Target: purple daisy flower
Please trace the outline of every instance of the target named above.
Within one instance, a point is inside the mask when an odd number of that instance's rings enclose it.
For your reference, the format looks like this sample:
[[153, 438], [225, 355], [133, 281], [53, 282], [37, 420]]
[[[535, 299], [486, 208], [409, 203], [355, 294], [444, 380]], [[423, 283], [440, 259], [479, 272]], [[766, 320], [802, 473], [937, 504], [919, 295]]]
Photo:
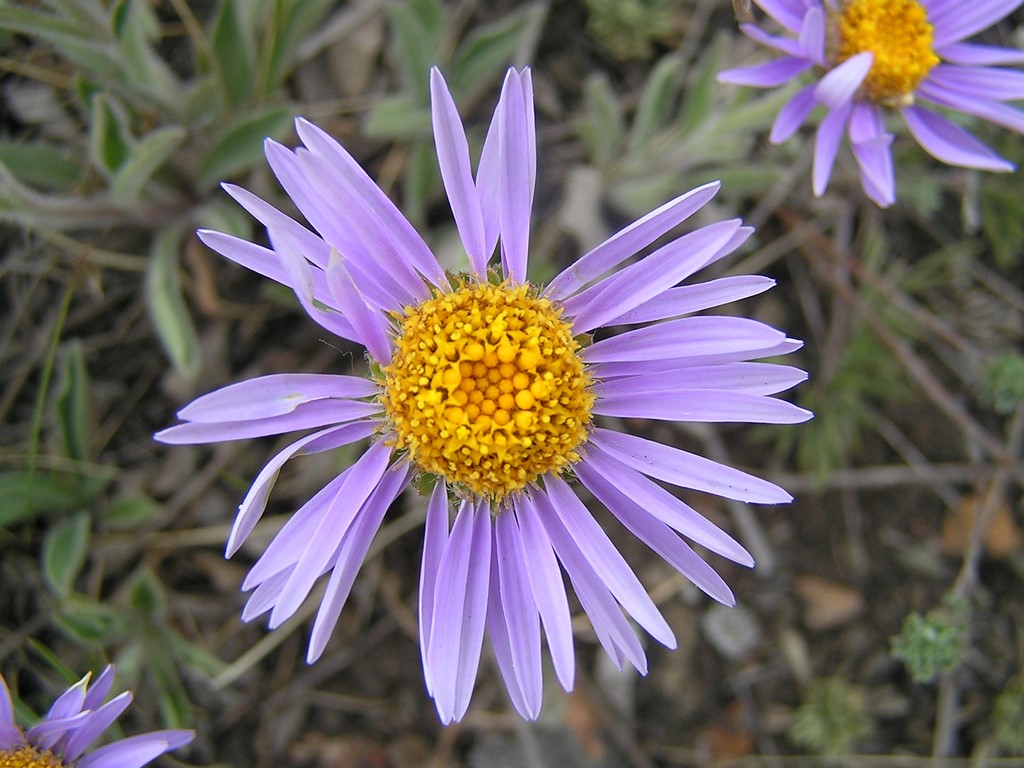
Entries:
[[791, 34], [773, 37], [754, 24], [742, 24], [742, 31], [754, 40], [784, 54], [781, 58], [753, 67], [722, 71], [718, 81], [765, 88], [780, 86], [813, 69], [818, 79], [800, 89], [777, 115], [769, 139], [778, 144], [792, 135], [819, 103], [828, 110], [816, 132], [812, 187], [817, 197], [825, 192], [844, 130], [859, 167], [862, 186], [869, 197], [883, 208], [895, 201], [893, 162], [890, 147], [893, 137], [885, 128], [885, 111], [897, 110], [917, 142], [936, 159], [951, 165], [1001, 172], [1013, 171], [1014, 167], [964, 129], [923, 103], [980, 117], [1015, 131], [1024, 133], [1024, 112], [1003, 102], [1024, 98], [1024, 73], [997, 66], [1024, 63], [1024, 51], [962, 41], [998, 22], [1021, 5], [1024, 0], [981, 0], [969, 4], [959, 0], [755, 0], [764, 12]]
[[12, 699], [4, 677], [0, 674], [0, 765], [18, 768], [139, 768], [165, 753], [190, 743], [196, 734], [189, 730], [161, 730], [119, 740], [98, 748], [85, 755], [86, 749], [116, 720], [132, 701], [132, 694], [126, 691], [103, 704], [113, 682], [114, 668], [108, 665], [91, 686], [89, 673], [58, 697], [42, 720], [24, 732], [16, 725]]
[[[803, 381], [804, 371], [750, 360], [794, 351], [800, 343], [761, 323], [736, 317], [693, 317], [692, 313], [763, 292], [774, 282], [761, 276], [725, 277], [682, 286], [677, 284], [736, 249], [752, 232], [735, 219], [704, 226], [632, 260], [715, 197], [717, 182], [688, 192], [640, 219], [579, 259], [543, 289], [527, 281], [530, 220], [537, 168], [531, 72], [509, 70], [474, 177], [462, 122], [439, 70], [431, 73], [433, 128], [441, 173], [468, 262], [466, 272], [447, 275], [415, 230], [344, 149], [316, 126], [299, 118], [296, 131], [305, 146], [293, 151], [269, 141], [266, 155], [277, 177], [316, 234], [245, 190], [227, 184], [227, 192], [268, 229], [271, 249], [211, 230], [198, 235], [223, 256], [293, 288], [308, 313], [325, 328], [368, 349], [370, 376], [278, 374], [231, 385], [197, 399], [178, 413], [184, 423], [157, 434], [165, 443], [202, 443], [316, 429], [279, 453], [260, 472], [240, 507], [226, 550], [231, 556], [257, 523], [278, 472], [288, 459], [369, 439], [363, 455], [295, 512], [253, 567], [242, 587], [254, 590], [243, 612], [245, 620], [269, 611], [272, 629], [294, 614], [318, 578], [331, 573], [309, 644], [308, 662], [321, 656], [370, 543], [390, 505], [415, 477], [434, 484], [427, 508], [419, 599], [420, 644], [426, 684], [444, 723], [460, 719], [467, 710], [486, 633], [516, 710], [535, 719], [541, 706], [541, 636], [546, 636], [556, 674], [567, 691], [574, 685], [574, 649], [564, 570], [611, 659], [647, 671], [644, 651], [627, 615], [664, 645], [674, 647], [674, 635], [640, 582], [567, 481], [574, 476], [630, 530], [713, 598], [731, 605], [735, 600], [726, 585], [679, 534], [739, 564], [752, 565], [752, 558], [735, 540], [654, 481], [765, 505], [786, 502], [791, 496], [775, 485], [677, 448], [596, 425], [595, 416], [715, 422], [795, 423], [811, 417], [807, 411], [770, 396]], [[592, 340], [595, 329], [634, 325], [628, 331]], [[489, 264], [500, 240], [500, 266]]]

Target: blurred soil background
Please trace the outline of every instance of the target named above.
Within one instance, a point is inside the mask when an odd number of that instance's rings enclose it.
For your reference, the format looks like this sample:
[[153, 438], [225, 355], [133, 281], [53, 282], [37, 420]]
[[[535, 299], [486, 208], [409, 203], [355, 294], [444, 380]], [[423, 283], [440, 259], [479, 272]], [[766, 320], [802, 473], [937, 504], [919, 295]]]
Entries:
[[[737, 32], [733, 6], [710, 0], [477, 1], [174, 0], [0, 2], [0, 412], [0, 669], [30, 713], [87, 670], [115, 661], [121, 686], [137, 691], [124, 730], [194, 726], [196, 744], [157, 765], [343, 768], [753, 766], [1024, 766], [1024, 462], [1024, 175], [983, 175], [936, 164], [902, 133], [895, 142], [898, 203], [882, 212], [861, 194], [852, 157], [843, 149], [827, 196], [810, 196], [810, 135], [771, 147], [766, 132], [787, 94], [717, 85], [715, 72], [766, 56]], [[698, 223], [740, 215], [758, 231], [740, 255], [698, 277], [756, 273], [777, 278], [777, 288], [726, 311], [757, 317], [807, 342], [789, 361], [811, 372], [791, 396], [817, 418], [796, 428], [630, 423], [629, 428], [767, 476], [797, 496], [789, 507], [748, 507], [694, 494], [688, 501], [742, 540], [759, 562], [750, 572], [709, 556], [738, 596], [736, 608], [716, 606], [620, 528], [601, 518], [664, 612], [680, 643], [674, 652], [649, 643], [650, 675], [615, 670], [579, 615], [577, 690], [565, 695], [548, 669], [544, 710], [536, 725], [519, 720], [486, 653], [470, 713], [459, 726], [441, 728], [423, 685], [414, 622], [424, 501], [407, 492], [388, 515], [322, 660], [308, 667], [303, 658], [316, 599], [277, 632], [240, 621], [242, 576], [289, 514], [351, 459], [335, 453], [303, 458], [285, 470], [255, 536], [232, 561], [221, 556], [233, 514], [255, 473], [287, 437], [200, 447], [163, 447], [151, 439], [191, 397], [233, 381], [275, 371], [347, 372], [363, 368], [362, 352], [314, 327], [287, 291], [205, 250], [192, 233], [201, 225], [264, 241], [265, 235], [216, 185], [229, 179], [294, 212], [260, 156], [265, 135], [293, 144], [292, 118], [304, 114], [338, 138], [400, 205], [448, 264], [460, 258], [430, 139], [426, 72], [435, 63], [445, 71], [477, 152], [507, 65], [533, 66], [540, 160], [531, 257], [531, 276], [541, 283], [598, 241], [667, 199], [715, 178], [724, 186]], [[978, 123], [970, 128], [1016, 163], [1024, 161], [1021, 137]], [[1017, 11], [981, 41], [1020, 47], [1024, 17]]]

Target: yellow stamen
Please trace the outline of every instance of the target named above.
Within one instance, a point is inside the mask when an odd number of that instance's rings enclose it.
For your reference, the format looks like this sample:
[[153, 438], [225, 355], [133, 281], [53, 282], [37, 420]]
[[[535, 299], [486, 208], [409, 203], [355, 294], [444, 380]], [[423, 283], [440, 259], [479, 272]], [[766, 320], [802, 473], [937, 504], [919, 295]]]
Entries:
[[63, 763], [49, 750], [41, 751], [29, 744], [12, 751], [0, 751], [0, 768], [64, 768]]
[[940, 60], [933, 50], [933, 28], [921, 3], [916, 0], [848, 0], [835, 17], [838, 33], [838, 48], [835, 63], [840, 63], [859, 53], [870, 52], [874, 55], [873, 64], [863, 84], [865, 96], [874, 101], [891, 107], [912, 103], [914, 90]]
[[397, 448], [407, 450], [415, 465], [477, 495], [498, 500], [525, 487], [546, 472], [560, 472], [579, 458], [576, 450], [585, 439], [594, 399], [571, 327], [562, 317], [562, 308], [541, 297], [528, 285], [466, 283], [451, 293], [439, 293], [404, 313], [392, 363], [384, 369], [383, 405], [395, 431]]

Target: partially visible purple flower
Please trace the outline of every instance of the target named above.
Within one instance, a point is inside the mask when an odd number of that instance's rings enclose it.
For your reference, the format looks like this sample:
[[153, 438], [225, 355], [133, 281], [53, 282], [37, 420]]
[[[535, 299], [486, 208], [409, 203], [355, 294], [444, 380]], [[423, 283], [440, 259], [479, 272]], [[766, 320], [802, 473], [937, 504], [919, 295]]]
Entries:
[[0, 674], [0, 765], [15, 768], [139, 768], [165, 753], [190, 743], [195, 733], [188, 730], [163, 730], [121, 739], [86, 753], [87, 748], [122, 714], [132, 700], [132, 694], [126, 691], [103, 704], [113, 682], [114, 668], [108, 665], [91, 686], [89, 673], [58, 697], [41, 721], [23, 732], [15, 722], [13, 702], [6, 682]]
[[778, 144], [792, 135], [819, 104], [828, 110], [816, 131], [812, 188], [819, 197], [827, 187], [839, 145], [845, 132], [859, 167], [862, 186], [867, 195], [882, 208], [896, 200], [891, 144], [893, 137], [885, 127], [885, 112], [897, 111], [918, 143], [935, 158], [950, 165], [1001, 172], [1013, 171], [1013, 166], [933, 106], [973, 115], [1020, 133], [1024, 131], [1024, 112], [1003, 102], [1024, 98], [1024, 73], [998, 66], [1024, 63], [1024, 50], [962, 42], [999, 21], [1021, 5], [1024, 0], [757, 0], [754, 1], [789, 34], [775, 37], [753, 24], [742, 24], [744, 34], [784, 55], [779, 58], [757, 66], [721, 71], [718, 81], [764, 88], [778, 87], [812, 70], [816, 79], [799, 90], [777, 115], [769, 139]]
[[322, 654], [368, 548], [389, 507], [415, 477], [433, 487], [427, 507], [419, 593], [420, 646], [426, 685], [445, 724], [460, 719], [468, 708], [486, 633], [512, 700], [523, 717], [537, 718], [541, 705], [542, 629], [561, 685], [571, 690], [575, 671], [573, 637], [564, 571], [611, 659], [647, 671], [647, 657], [629, 617], [661, 643], [674, 648], [674, 634], [636, 576], [569, 483], [574, 476], [634, 534], [717, 601], [733, 604], [732, 592], [681, 536], [744, 566], [754, 561], [739, 543], [655, 481], [759, 504], [787, 503], [789, 494], [769, 482], [668, 445], [596, 425], [596, 417], [674, 421], [796, 423], [811, 417], [807, 411], [773, 397], [807, 377], [800, 369], [751, 360], [796, 351], [802, 344], [761, 323], [742, 318], [694, 313], [764, 292], [774, 281], [760, 276], [735, 276], [689, 283], [691, 275], [735, 251], [753, 231], [738, 220], [715, 222], [650, 248], [715, 197], [717, 182], [689, 191], [641, 218], [580, 258], [543, 287], [527, 281], [530, 224], [537, 164], [530, 70], [509, 71], [474, 174], [462, 122], [442, 76], [431, 72], [432, 117], [439, 167], [467, 257], [465, 272], [447, 274], [408, 221], [339, 144], [307, 120], [297, 121], [300, 149], [267, 142], [270, 167], [316, 233], [239, 187], [225, 189], [269, 230], [270, 249], [222, 233], [200, 231], [202, 241], [226, 257], [293, 288], [308, 313], [326, 329], [367, 347], [371, 375], [276, 374], [230, 385], [196, 400], [178, 413], [183, 422], [156, 435], [164, 443], [205, 443], [316, 429], [276, 455], [258, 475], [240, 507], [226, 547], [230, 557], [254, 529], [281, 468], [290, 458], [369, 440], [365, 453], [294, 513], [242, 583], [252, 594], [242, 614], [247, 620], [269, 611], [272, 629], [293, 615], [321, 576], [330, 574], [307, 652], [310, 663]]

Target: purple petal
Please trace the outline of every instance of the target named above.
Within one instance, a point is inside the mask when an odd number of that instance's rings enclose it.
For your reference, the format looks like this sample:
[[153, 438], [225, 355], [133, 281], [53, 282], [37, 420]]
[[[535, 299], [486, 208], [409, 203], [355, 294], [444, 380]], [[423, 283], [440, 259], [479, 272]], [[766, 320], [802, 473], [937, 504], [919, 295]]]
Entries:
[[521, 74], [510, 68], [502, 90], [499, 130], [499, 202], [502, 261], [505, 275], [517, 283], [525, 282], [528, 256], [530, 222], [536, 161], [535, 146], [529, 134], [533, 131], [532, 114], [527, 114], [526, 91], [529, 86], [528, 73]]
[[372, 445], [355, 464], [332, 503], [330, 513], [323, 518], [302, 552], [295, 569], [284, 588], [270, 616], [269, 627], [274, 629], [291, 616], [306, 598], [313, 585], [330, 561], [344, 535], [348, 531], [360, 509], [381, 482], [391, 457], [392, 449], [381, 441]]
[[12, 751], [23, 745], [22, 731], [17, 726], [4, 722], [0, 722], [0, 750], [5, 750]]
[[290, 413], [257, 420], [214, 423], [187, 423], [171, 427], [155, 434], [153, 439], [168, 444], [199, 444], [261, 437], [358, 420], [380, 412], [382, 407], [379, 403], [343, 400], [327, 400], [306, 403], [297, 407]]
[[874, 56], [873, 52], [867, 51], [854, 55], [825, 74], [819, 81], [814, 90], [815, 97], [830, 110], [836, 110], [849, 104], [858, 90], [872, 67]]
[[540, 645], [540, 623], [537, 605], [532, 595], [523, 541], [515, 515], [509, 509], [497, 514], [494, 524], [494, 567], [498, 579], [497, 590], [500, 601], [499, 611], [505, 628], [513, 679], [507, 686], [519, 691], [519, 699], [523, 706], [519, 711], [528, 719], [535, 720], [540, 711], [542, 699], [542, 679]]
[[940, 105], [974, 115], [1019, 133], [1024, 133], [1024, 112], [1009, 105], [991, 101], [968, 94], [948, 89], [936, 82], [928, 81], [921, 84], [918, 95]]
[[826, 48], [826, 18], [823, 9], [819, 7], [811, 7], [806, 12], [803, 19], [799, 36], [800, 47], [813, 62], [819, 66], [826, 66], [825, 52]]
[[766, 504], [789, 503], [793, 498], [778, 486], [746, 473], [685, 451], [632, 435], [596, 427], [590, 440], [616, 460], [644, 474], [678, 486], [706, 492], [744, 502]]
[[[288, 273], [289, 283], [300, 303], [309, 317], [326, 329], [345, 338], [344, 333], [352, 333], [354, 329], [350, 320], [342, 315], [333, 305], [333, 301], [323, 306], [315, 301], [312, 276], [314, 271], [303, 256], [297, 241], [284, 231], [268, 227], [268, 234], [272, 244]], [[353, 333], [351, 340], [362, 343], [358, 335]]]
[[91, 684], [88, 689], [83, 704], [83, 709], [97, 709], [102, 703], [111, 689], [115, 673], [115, 667], [109, 663]]
[[517, 712], [525, 719], [534, 720], [538, 714], [532, 705], [527, 703], [520, 685], [512, 658], [511, 637], [514, 630], [510, 629], [503, 612], [500, 592], [498, 567], [496, 559], [492, 558], [487, 606], [486, 627], [497, 664], [505, 684], [506, 690]]
[[581, 480], [605, 506], [614, 511], [615, 496], [606, 498], [605, 485], [610, 485], [632, 500], [650, 515], [691, 540], [732, 561], [747, 566], [753, 565], [753, 558], [738, 542], [708, 519], [636, 470], [632, 469], [595, 446], [591, 445], [588, 449], [586, 458], [575, 466]]
[[[320, 237], [258, 197], [245, 189], [225, 182], [221, 187], [249, 213], [268, 229], [272, 227], [288, 234], [298, 243], [301, 253], [308, 259], [322, 268], [326, 268], [329, 254], [329, 246]], [[279, 281], [289, 286], [286, 271], [284, 271], [285, 278]]]
[[90, 715], [89, 710], [71, 715], [53, 718], [49, 713], [46, 718], [25, 732], [25, 740], [42, 750], [49, 749], [67, 733], [80, 726]]
[[753, 423], [786, 424], [802, 423], [813, 417], [812, 413], [783, 400], [738, 392], [696, 389], [659, 392], [638, 392], [599, 397], [592, 410], [595, 414], [623, 418], [643, 418], [660, 420], [717, 423]]
[[584, 505], [565, 482], [556, 476], [548, 476], [545, 481], [546, 490], [552, 507], [565, 529], [573, 538], [583, 555], [591, 564], [596, 574], [627, 612], [656, 639], [667, 647], [675, 649], [676, 643], [673, 633], [641, 583], [625, 560]]
[[484, 230], [484, 251], [488, 261], [493, 253], [500, 234], [500, 205], [499, 200], [501, 185], [501, 168], [499, 154], [499, 133], [503, 112], [503, 105], [500, 99], [494, 111], [484, 142], [477, 171], [476, 184]]
[[936, 159], [951, 165], [1000, 172], [1012, 171], [1014, 166], [997, 155], [968, 132], [936, 113], [917, 107], [912, 106], [901, 109], [901, 113], [910, 131], [921, 146]]
[[392, 363], [391, 342], [388, 332], [388, 324], [383, 314], [376, 308], [369, 306], [363, 298], [340, 255], [333, 249], [327, 271], [327, 281], [333, 297], [338, 307], [351, 324], [371, 355], [383, 366]]
[[815, 83], [802, 88], [782, 107], [777, 115], [772, 127], [769, 139], [773, 144], [781, 143], [790, 137], [804, 122], [819, 102], [814, 94]]
[[0, 675], [0, 727], [5, 726], [15, 726], [14, 711], [13, 702], [6, 681], [2, 675]]
[[307, 455], [334, 449], [364, 439], [374, 432], [379, 426], [376, 422], [358, 422], [315, 432], [297, 441], [275, 455], [263, 468], [254, 480], [240, 506], [226, 544], [226, 557], [232, 557], [251, 532], [261, 517], [280, 470], [288, 460], [297, 455]]
[[998, 22], [1022, 4], [1021, 0], [974, 0], [970, 3], [956, 2], [942, 7], [929, 9], [929, 20], [934, 28], [933, 48], [937, 48], [966, 39]]
[[627, 659], [644, 675], [647, 670], [646, 658], [637, 636], [623, 615], [611, 592], [595, 571], [592, 563], [583, 555], [573, 535], [565, 529], [552, 506], [551, 500], [545, 492], [540, 491], [535, 494], [534, 501], [540, 519], [559, 559], [569, 576], [582, 606], [589, 617], [600, 642], [615, 664], [620, 668], [623, 658]]
[[[289, 274], [274, 251], [243, 239], [230, 235], [210, 230], [200, 229], [196, 233], [202, 242], [217, 253], [246, 268], [290, 288]], [[330, 301], [323, 272], [313, 272], [313, 287], [314, 297], [321, 302]]]
[[620, 361], [662, 360], [731, 352], [741, 352], [780, 343], [785, 337], [782, 333], [762, 323], [744, 318], [701, 316], [682, 318], [626, 332], [595, 343], [583, 351], [583, 357], [589, 363]]
[[716, 78], [718, 82], [723, 83], [763, 88], [770, 88], [779, 86], [788, 82], [814, 66], [814, 62], [807, 58], [799, 57], [785, 56], [774, 60], [749, 67], [729, 69], [719, 72]]
[[789, 354], [798, 350], [803, 346], [803, 342], [793, 339], [783, 339], [782, 341], [751, 349], [721, 353], [712, 353], [687, 357], [638, 361], [624, 361], [594, 364], [589, 369], [594, 378], [604, 380], [623, 376], [667, 374], [675, 374], [693, 367], [724, 364]]
[[822, 121], [817, 131], [814, 152], [812, 176], [812, 189], [815, 195], [819, 197], [824, 194], [828, 184], [845, 125], [852, 109], [852, 102], [847, 102], [844, 106], [829, 112]]
[[781, 25], [790, 31], [796, 33], [800, 32], [803, 17], [807, 9], [808, 4], [803, 0], [756, 0], [758, 6], [768, 15]]
[[730, 606], [735, 604], [733, 593], [719, 575], [664, 523], [653, 516], [635, 500], [617, 489], [611, 481], [589, 467], [584, 462], [576, 465], [577, 471], [582, 469], [581, 480], [610, 511], [636, 536], [712, 598]]
[[596, 382], [592, 391], [600, 398], [619, 398], [632, 394], [679, 392], [689, 390], [712, 390], [738, 392], [753, 395], [771, 395], [788, 389], [807, 379], [807, 373], [794, 367], [776, 364], [749, 362], [738, 362], [714, 366], [701, 366], [683, 369], [670, 376], [661, 374], [626, 377]]
[[400, 253], [427, 279], [439, 288], [447, 288], [449, 284], [441, 267], [423, 240], [394, 204], [372, 180], [346, 150], [331, 137], [309, 121], [299, 117], [296, 122], [296, 130], [304, 144], [319, 155], [330, 161], [331, 168], [343, 176], [348, 186], [352, 189], [354, 198], [365, 202], [379, 222], [382, 229], [392, 233], [400, 247]]
[[572, 691], [574, 684], [575, 660], [571, 617], [561, 572], [549, 539], [540, 522], [537, 509], [528, 494], [522, 494], [515, 499], [515, 513], [519, 524], [524, 550], [530, 553], [530, 567], [526, 571], [535, 603], [539, 612], [557, 677], [566, 691]]
[[671, 230], [702, 207], [714, 197], [720, 187], [720, 182], [712, 182], [687, 192], [637, 220], [580, 258], [551, 281], [545, 293], [553, 299], [565, 299], [587, 283], [626, 260]]
[[421, 657], [427, 691], [432, 695], [432, 684], [427, 663], [429, 642], [431, 635], [433, 614], [436, 597], [435, 587], [442, 556], [448, 540], [448, 517], [449, 511], [446, 484], [439, 480], [435, 485], [427, 508], [420, 576], [418, 610]]
[[1024, 50], [986, 45], [966, 43], [956, 43], [934, 48], [935, 52], [943, 59], [952, 63], [970, 66], [1007, 65], [1024, 64]]
[[728, 243], [730, 239], [740, 228], [740, 220], [735, 219], [715, 223], [680, 237], [641, 260], [625, 268], [565, 302], [566, 313], [572, 320], [574, 332], [579, 333], [596, 328], [654, 298], [700, 269]]
[[307, 149], [299, 149], [297, 156], [304, 183], [318, 194], [328, 207], [326, 215], [331, 217], [331, 229], [324, 230], [325, 240], [351, 263], [387, 289], [398, 301], [388, 309], [396, 310], [407, 303], [421, 301], [429, 295], [423, 280], [406, 256], [396, 235], [379, 220], [365, 199], [360, 198], [329, 160]]
[[378, 530], [388, 509], [408, 484], [411, 468], [407, 461], [387, 471], [373, 493], [362, 506], [344, 537], [330, 578], [312, 629], [307, 656], [307, 663], [312, 664], [320, 657], [335, 626], [372, 541]]
[[490, 254], [486, 249], [486, 240], [480, 200], [471, 170], [468, 144], [462, 122], [453, 99], [438, 68], [433, 67], [430, 74], [431, 109], [434, 140], [442, 178], [457, 226], [474, 272], [481, 277], [486, 274], [486, 264]]
[[646, 323], [684, 315], [734, 302], [762, 293], [775, 285], [775, 281], [769, 277], [740, 275], [715, 279], [707, 282], [673, 288], [627, 312], [609, 321], [606, 325], [614, 325]]
[[241, 588], [246, 592], [274, 575], [294, 567], [314, 532], [331, 509], [333, 503], [353, 469], [349, 466], [301, 506], [277, 533], [244, 579]]
[[433, 688], [432, 692], [441, 721], [445, 724], [460, 720], [468, 707], [479, 663], [486, 613], [491, 554], [491, 514], [487, 502], [476, 504], [464, 502], [457, 517], [439, 566], [428, 654], [429, 675]]
[[366, 377], [325, 374], [271, 374], [228, 385], [198, 398], [178, 412], [178, 418], [188, 421], [216, 423], [230, 421], [251, 421], [291, 413], [300, 405], [318, 400], [340, 398], [365, 398], [379, 393], [379, 386]]
[[73, 763], [94, 740], [100, 736], [124, 711], [132, 701], [133, 695], [126, 691], [105, 704], [95, 709], [81, 726], [71, 734], [61, 752], [62, 760], [66, 763]]
[[194, 737], [194, 732], [181, 730], [158, 731], [131, 737], [103, 746], [80, 759], [75, 768], [139, 768], [164, 753], [189, 743]]
[[1005, 101], [1024, 98], [1024, 72], [994, 67], [964, 67], [956, 65], [940, 64], [929, 72], [926, 82], [938, 85], [944, 88], [958, 92], [967, 96], [985, 100]]
[[746, 23], [740, 26], [741, 32], [756, 42], [793, 57], [806, 57], [806, 52], [801, 46], [798, 40], [788, 37], [770, 35], [754, 24]]
[[895, 201], [895, 181], [891, 149], [892, 135], [886, 133], [868, 141], [852, 142], [851, 146], [860, 171], [861, 184], [869, 198], [881, 207], [887, 207]]
[[60, 695], [53, 703], [44, 720], [54, 720], [76, 715], [82, 710], [91, 673], [84, 676], [76, 683]]

